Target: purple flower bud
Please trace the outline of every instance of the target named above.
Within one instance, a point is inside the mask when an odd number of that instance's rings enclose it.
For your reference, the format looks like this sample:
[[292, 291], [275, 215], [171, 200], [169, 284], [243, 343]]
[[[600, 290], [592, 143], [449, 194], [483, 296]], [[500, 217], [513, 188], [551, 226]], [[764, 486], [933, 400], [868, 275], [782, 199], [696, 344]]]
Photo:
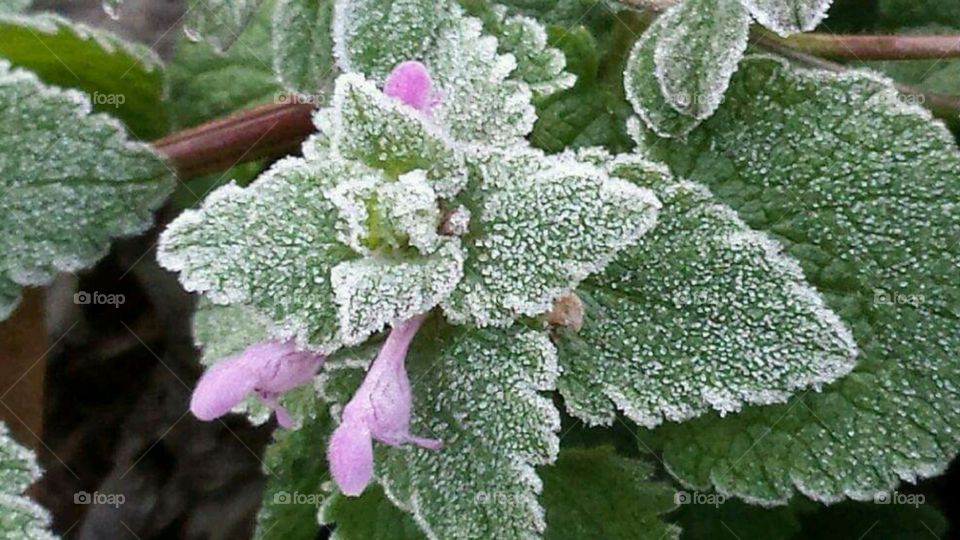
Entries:
[[399, 99], [408, 105], [427, 115], [431, 114], [433, 107], [439, 104], [440, 100], [439, 95], [433, 91], [433, 84], [427, 68], [421, 63], [416, 61], [407, 61], [399, 64], [391, 71], [386, 80], [384, 90], [385, 94]]
[[328, 459], [333, 477], [341, 491], [347, 496], [357, 496], [362, 492], [372, 477], [373, 465], [372, 439], [395, 447], [409, 442], [428, 449], [439, 449], [443, 444], [438, 440], [414, 436], [410, 432], [412, 404], [412, 393], [409, 380], [405, 367], [405, 359], [411, 341], [427, 315], [421, 315], [410, 319], [394, 327], [367, 373], [363, 382], [343, 411], [340, 424], [332, 436], [328, 450]]
[[226, 414], [249, 394], [254, 393], [268, 406], [276, 412], [278, 422], [282, 427], [289, 428], [293, 426], [293, 420], [278, 401], [281, 394], [310, 380], [324, 360], [324, 356], [298, 350], [292, 342], [267, 342], [251, 345], [239, 355], [222, 360], [207, 371], [201, 378], [192, 396], [190, 410], [200, 420], [209, 421]]

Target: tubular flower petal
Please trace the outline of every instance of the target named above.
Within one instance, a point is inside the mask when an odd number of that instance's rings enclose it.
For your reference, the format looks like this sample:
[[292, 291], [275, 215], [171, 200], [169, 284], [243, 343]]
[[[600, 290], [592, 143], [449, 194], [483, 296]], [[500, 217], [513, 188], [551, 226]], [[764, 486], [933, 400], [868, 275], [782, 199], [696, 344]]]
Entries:
[[240, 354], [217, 363], [202, 376], [192, 396], [190, 410], [200, 420], [209, 421], [226, 414], [252, 392], [265, 404], [276, 412], [278, 423], [285, 428], [293, 427], [294, 422], [278, 401], [281, 394], [310, 380], [324, 361], [324, 357], [307, 351], [297, 350], [294, 344], [289, 342], [264, 342], [250, 346]]
[[394, 327], [367, 373], [363, 382], [343, 411], [340, 424], [333, 434], [328, 449], [328, 457], [333, 477], [342, 492], [350, 496], [360, 495], [370, 480], [373, 470], [372, 439], [393, 446], [411, 443], [429, 449], [439, 449], [443, 444], [438, 440], [414, 436], [410, 432], [412, 405], [412, 392], [405, 366], [405, 360], [410, 344], [426, 315], [419, 315]]

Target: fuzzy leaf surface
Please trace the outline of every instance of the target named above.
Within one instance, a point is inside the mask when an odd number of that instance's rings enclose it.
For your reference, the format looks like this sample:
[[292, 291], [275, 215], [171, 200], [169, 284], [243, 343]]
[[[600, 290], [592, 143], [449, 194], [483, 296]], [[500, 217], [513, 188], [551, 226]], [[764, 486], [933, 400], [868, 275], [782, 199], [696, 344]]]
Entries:
[[772, 239], [749, 228], [729, 207], [717, 201], [703, 185], [673, 179], [661, 169], [633, 158], [614, 161], [612, 173], [654, 190], [664, 205], [656, 228], [577, 289], [586, 306], [584, 328], [577, 334], [568, 332], [560, 347], [564, 372], [559, 384], [570, 412], [591, 424], [612, 424], [616, 417], [614, 405], [637, 423], [651, 428], [665, 421], [680, 422], [714, 410], [726, 414], [740, 410], [744, 405], [782, 403], [798, 391], [830, 383], [848, 373], [854, 367], [857, 349], [850, 331], [804, 278], [799, 265]]
[[799, 32], [813, 31], [825, 16], [833, 0], [740, 0], [757, 22], [783, 36]]
[[960, 224], [956, 210], [960, 201], [960, 152], [948, 131], [922, 108], [904, 104], [888, 81], [862, 73], [835, 74], [792, 69], [772, 58], [753, 57], [742, 63], [724, 103], [717, 113], [683, 143], [666, 141], [654, 146], [651, 134], [642, 138], [653, 156], [668, 163], [675, 174], [705, 183], [752, 228], [771, 234], [799, 261], [809, 282], [817, 287], [853, 333], [861, 352], [855, 372], [820, 392], [804, 392], [783, 405], [751, 408], [724, 418], [710, 415], [659, 431], [668, 468], [685, 483], [765, 503], [784, 503], [796, 489], [819, 501], [835, 501], [846, 497], [863, 500], [894, 487], [900, 479], [912, 480], [940, 473], [960, 447], [960, 323], [960, 295], [955, 278], [960, 259]]
[[135, 136], [147, 140], [160, 137], [166, 132], [168, 124], [166, 113], [161, 103], [164, 96], [164, 72], [160, 59], [150, 49], [139, 44], [128, 42], [109, 32], [73, 22], [54, 14], [44, 13], [33, 15], [0, 15], [0, 58], [5, 58], [14, 66], [32, 71], [46, 84], [83, 91], [92, 98], [93, 110], [119, 118]]
[[556, 298], [569, 291], [590, 274], [603, 268], [618, 252], [634, 242], [654, 225], [659, 203], [650, 191], [610, 177], [598, 167], [578, 161], [570, 155], [548, 157], [532, 149], [515, 148], [478, 156], [475, 165], [482, 179], [470, 195], [478, 208], [471, 225], [473, 232], [464, 239], [467, 256], [463, 280], [444, 305], [445, 314], [454, 322], [469, 322], [481, 326], [506, 326], [519, 316], [535, 316], [549, 310]]
[[332, 37], [333, 0], [279, 0], [275, 9], [272, 28], [273, 40], [273, 64], [275, 72], [286, 88], [292, 91], [308, 95], [315, 95], [325, 87], [334, 74], [333, 44]]
[[203, 40], [207, 42], [218, 52], [224, 52], [232, 46], [242, 33], [264, 0], [190, 0], [185, 16], [183, 31], [191, 39], [197, 41]]
[[101, 114], [91, 114], [90, 100], [83, 93], [45, 86], [32, 74], [0, 61], [0, 226], [0, 320], [10, 314], [19, 299], [12, 283], [22, 286], [42, 286], [50, 283], [58, 272], [73, 272], [90, 266], [107, 253], [111, 239], [140, 233], [152, 223], [152, 213], [166, 198], [173, 187], [169, 169], [148, 146], [129, 141], [120, 122]]
[[40, 477], [41, 473], [34, 453], [18, 443], [12, 438], [6, 425], [0, 422], [0, 534], [5, 538], [15, 538], [25, 540], [53, 540], [57, 537], [50, 532], [51, 518], [46, 510], [24, 495], [24, 491]]
[[655, 23], [659, 35], [654, 52], [655, 73], [665, 100], [677, 111], [698, 120], [708, 118], [719, 106], [730, 79], [746, 49], [751, 17], [738, 0], [683, 0], [663, 14]]

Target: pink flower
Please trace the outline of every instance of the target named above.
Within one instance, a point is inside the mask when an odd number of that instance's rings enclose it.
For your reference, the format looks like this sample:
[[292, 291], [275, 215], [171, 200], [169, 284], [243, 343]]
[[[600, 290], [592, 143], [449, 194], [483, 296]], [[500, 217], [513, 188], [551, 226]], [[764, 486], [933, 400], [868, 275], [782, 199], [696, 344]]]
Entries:
[[190, 407], [192, 413], [200, 420], [209, 421], [226, 414], [252, 392], [265, 404], [275, 411], [279, 425], [289, 429], [295, 424], [288, 413], [278, 402], [279, 395], [310, 380], [324, 361], [324, 356], [297, 350], [293, 343], [267, 341], [250, 346], [239, 355], [223, 360], [212, 367], [202, 376], [192, 396]]
[[399, 64], [393, 69], [386, 79], [384, 93], [389, 96], [397, 98], [408, 105], [427, 115], [431, 114], [433, 107], [440, 103], [440, 95], [434, 92], [431, 78], [427, 69], [422, 63], [415, 61], [407, 61]]
[[328, 459], [333, 477], [342, 492], [350, 496], [361, 495], [373, 475], [373, 439], [394, 447], [409, 442], [428, 449], [438, 449], [443, 445], [439, 440], [417, 437], [410, 433], [412, 394], [409, 380], [405, 367], [405, 358], [411, 341], [427, 315], [420, 315], [395, 326], [392, 330], [366, 375], [363, 382], [343, 411], [340, 424], [333, 434], [328, 447]]

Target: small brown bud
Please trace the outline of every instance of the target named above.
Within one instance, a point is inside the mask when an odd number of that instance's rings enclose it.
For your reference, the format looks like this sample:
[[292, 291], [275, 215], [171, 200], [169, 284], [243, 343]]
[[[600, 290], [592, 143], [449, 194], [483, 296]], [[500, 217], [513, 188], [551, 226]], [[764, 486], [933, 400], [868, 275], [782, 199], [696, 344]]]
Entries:
[[547, 320], [551, 325], [567, 327], [577, 333], [581, 330], [584, 318], [584, 309], [583, 304], [579, 297], [572, 291], [561, 296], [555, 301], [552, 309], [547, 316]]

